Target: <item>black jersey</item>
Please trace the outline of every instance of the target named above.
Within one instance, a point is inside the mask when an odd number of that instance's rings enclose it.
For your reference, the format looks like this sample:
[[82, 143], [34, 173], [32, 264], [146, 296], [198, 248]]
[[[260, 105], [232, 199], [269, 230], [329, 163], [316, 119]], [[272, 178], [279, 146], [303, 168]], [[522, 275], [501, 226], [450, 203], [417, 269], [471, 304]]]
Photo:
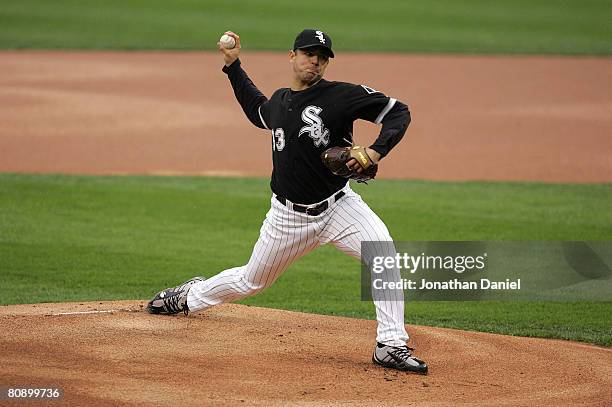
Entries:
[[325, 167], [320, 157], [322, 152], [331, 147], [352, 145], [353, 122], [358, 118], [383, 125], [380, 135], [370, 147], [384, 156], [401, 140], [410, 121], [410, 116], [406, 105], [367, 86], [322, 80], [303, 91], [293, 91], [286, 87], [276, 91], [269, 100], [258, 90], [241, 67], [238, 60], [223, 69], [228, 75], [237, 98], [249, 120], [258, 127], [270, 130], [272, 135], [273, 167], [271, 186], [273, 192], [295, 203], [310, 204], [322, 201], [344, 187], [348, 179], [333, 174]]

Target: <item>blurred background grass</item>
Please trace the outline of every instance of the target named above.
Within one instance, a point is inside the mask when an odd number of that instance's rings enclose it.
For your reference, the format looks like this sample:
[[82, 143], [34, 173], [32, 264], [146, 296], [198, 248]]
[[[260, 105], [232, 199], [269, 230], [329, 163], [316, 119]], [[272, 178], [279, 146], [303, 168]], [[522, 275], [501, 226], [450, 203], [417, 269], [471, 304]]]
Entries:
[[610, 55], [612, 48], [612, 2], [603, 0], [498, 0], [375, 1], [357, 0], [295, 2], [278, 0], [236, 0], [229, 3], [214, 1], [180, 0], [5, 0], [0, 3], [0, 48], [11, 49], [29, 48], [88, 49], [144, 49], [189, 50], [215, 49], [218, 38], [225, 30], [232, 30], [244, 37], [244, 48], [262, 50], [288, 50], [301, 28], [316, 27], [327, 31], [334, 41], [334, 47], [341, 52], [349, 51], [568, 54]]
[[[269, 204], [270, 196], [267, 179], [187, 177], [102, 177], [0, 174], [0, 304], [149, 298], [157, 291], [197, 275], [211, 276], [226, 268], [247, 263]], [[612, 185], [552, 185], [532, 183], [444, 182], [381, 180], [366, 186], [355, 187], [386, 223], [396, 240], [605, 240], [612, 236]], [[510, 334], [582, 340], [612, 346], [611, 302], [574, 303], [559, 302], [407, 302], [406, 322]], [[302, 258], [287, 270], [271, 288], [241, 303], [293, 310], [374, 319], [372, 302], [360, 300], [360, 264], [334, 248], [326, 246]]]

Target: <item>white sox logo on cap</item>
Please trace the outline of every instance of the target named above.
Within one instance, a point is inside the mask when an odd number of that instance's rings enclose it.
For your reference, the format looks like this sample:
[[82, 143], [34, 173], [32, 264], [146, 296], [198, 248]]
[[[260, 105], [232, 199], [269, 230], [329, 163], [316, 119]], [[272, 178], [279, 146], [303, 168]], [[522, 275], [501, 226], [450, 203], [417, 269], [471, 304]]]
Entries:
[[313, 29], [306, 29], [301, 32], [297, 36], [294, 43], [293, 50], [304, 49], [312, 47], [320, 47], [328, 57], [333, 58], [334, 54], [332, 50], [332, 39], [326, 33], [321, 30]]
[[319, 30], [316, 31], [316, 36], [322, 44], [325, 44], [325, 40], [323, 32]]

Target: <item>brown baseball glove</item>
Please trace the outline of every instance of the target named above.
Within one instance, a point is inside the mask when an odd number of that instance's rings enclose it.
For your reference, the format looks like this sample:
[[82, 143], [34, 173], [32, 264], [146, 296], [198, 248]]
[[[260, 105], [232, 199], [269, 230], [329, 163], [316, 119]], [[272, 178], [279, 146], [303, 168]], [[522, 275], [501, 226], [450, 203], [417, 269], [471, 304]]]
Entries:
[[[368, 155], [364, 147], [358, 146], [350, 147], [332, 147], [326, 150], [321, 154], [321, 158], [326, 167], [334, 174], [347, 178], [353, 179], [359, 182], [365, 182], [375, 178], [378, 169], [378, 165], [374, 163]], [[360, 173], [349, 168], [346, 164], [351, 158], [355, 158], [362, 168]]]

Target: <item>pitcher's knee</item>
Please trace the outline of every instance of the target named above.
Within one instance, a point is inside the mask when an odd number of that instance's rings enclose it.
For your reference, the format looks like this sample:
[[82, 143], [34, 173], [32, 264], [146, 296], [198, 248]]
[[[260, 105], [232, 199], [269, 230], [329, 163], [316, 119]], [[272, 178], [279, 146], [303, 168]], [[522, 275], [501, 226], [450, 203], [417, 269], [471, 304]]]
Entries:
[[[269, 278], [270, 284], [265, 284], [266, 278], [261, 278], [261, 274], [253, 273], [248, 273], [246, 269], [239, 277], [235, 283], [240, 286], [242, 292], [246, 295], [254, 295], [266, 289], [274, 280]], [[253, 276], [259, 276], [258, 279], [253, 278]]]
[[241, 274], [241, 279], [244, 286], [250, 293], [255, 294], [264, 290], [273, 284], [286, 268], [286, 265], [280, 264], [270, 264], [266, 262], [257, 262], [252, 260], [244, 268]]
[[262, 291], [267, 287], [264, 285], [253, 282], [246, 279], [241, 279], [241, 283], [244, 288], [244, 292], [248, 295], [254, 295]]

